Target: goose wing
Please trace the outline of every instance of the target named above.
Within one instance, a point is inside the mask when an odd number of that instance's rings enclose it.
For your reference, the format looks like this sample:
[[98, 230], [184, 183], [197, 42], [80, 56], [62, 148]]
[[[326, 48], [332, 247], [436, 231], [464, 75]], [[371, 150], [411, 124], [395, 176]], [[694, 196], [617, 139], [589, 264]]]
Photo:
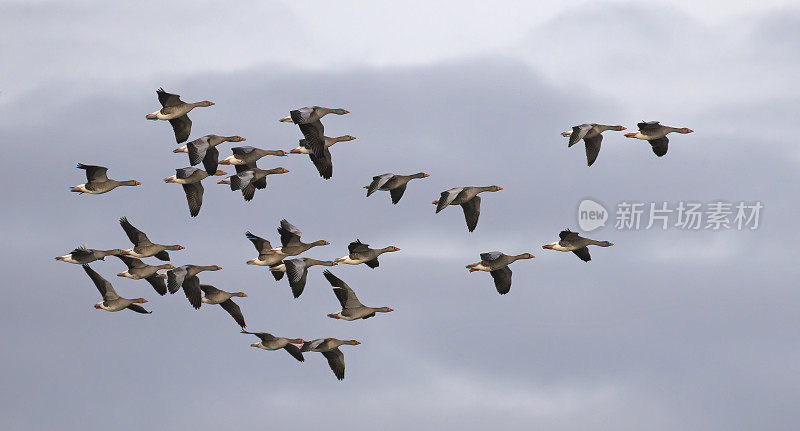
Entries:
[[246, 324], [243, 315], [239, 306], [231, 298], [219, 304], [223, 309], [229, 313], [240, 327], [245, 328]]
[[668, 149], [668, 145], [669, 139], [665, 136], [660, 138], [648, 141], [651, 145], [653, 151], [658, 157], [662, 157], [667, 153]]
[[569, 139], [568, 147], [570, 147], [585, 137], [587, 133], [591, 130], [592, 126], [591, 124], [581, 124], [581, 125], [573, 127]]
[[301, 245], [300, 237], [302, 236], [302, 232], [296, 227], [290, 223], [286, 219], [282, 219], [278, 228], [281, 239], [282, 246]]
[[162, 296], [166, 294], [168, 290], [167, 286], [163, 278], [159, 277], [155, 274], [145, 278], [146, 281], [148, 281], [157, 293]]
[[590, 166], [594, 163], [598, 156], [601, 147], [601, 143], [603, 138], [602, 134], [597, 134], [595, 137], [589, 138], [584, 139], [585, 143], [585, 148], [587, 161], [587, 165]]
[[136, 246], [148, 245], [152, 244], [146, 235], [141, 231], [136, 228], [131, 224], [129, 222], [126, 217], [121, 217], [120, 222], [121, 226], [125, 232], [131, 242]]
[[170, 123], [173, 129], [177, 143], [181, 143], [186, 141], [189, 137], [191, 132], [192, 122], [186, 114], [182, 116], [168, 120]]
[[437, 213], [441, 211], [451, 203], [457, 196], [460, 192], [464, 190], [464, 186], [451, 189], [447, 190], [441, 193], [440, 198], [437, 205], [436, 212]]
[[166, 92], [162, 87], [157, 90], [157, 95], [160, 103], [163, 107], [176, 106], [185, 103], [181, 100], [179, 95]]
[[88, 182], [103, 182], [108, 181], [107, 172], [107, 168], [102, 166], [92, 165], [87, 165], [79, 163], [76, 168], [85, 170], [86, 177]]
[[499, 269], [491, 271], [490, 273], [494, 280], [495, 286], [499, 294], [503, 295], [506, 294], [510, 291], [512, 271], [508, 266], [506, 266]]
[[402, 185], [390, 190], [390, 194], [391, 198], [393, 204], [397, 204], [399, 202], [403, 195], [406, 189], [406, 184]]
[[368, 185], [367, 197], [369, 196], [386, 184], [388, 181], [394, 177], [394, 174], [388, 173], [382, 175], [374, 176], [373, 180], [369, 186]]
[[84, 264], [83, 267], [85, 271], [89, 276], [94, 283], [103, 298], [104, 301], [111, 301], [116, 300], [121, 298], [116, 292], [110, 282], [101, 276], [88, 265]]
[[363, 307], [363, 304], [358, 299], [355, 293], [347, 284], [327, 270], [323, 272], [325, 277], [334, 288], [333, 290], [343, 309], [349, 309]]
[[330, 152], [328, 148], [323, 146], [321, 150], [321, 155], [317, 155], [313, 153], [309, 154], [310, 159], [315, 166], [318, 171], [320, 176], [326, 180], [332, 178], [332, 157]]
[[464, 214], [468, 229], [471, 233], [476, 228], [478, 221], [480, 213], [480, 206], [481, 198], [476, 195], [471, 199], [463, 204], [461, 204]]
[[263, 254], [267, 250], [273, 249], [269, 241], [263, 238], [253, 234], [249, 230], [245, 234], [247, 238], [251, 241], [254, 246], [259, 254]]
[[335, 348], [330, 350], [322, 352], [323, 356], [326, 358], [331, 369], [338, 380], [343, 380], [345, 375], [345, 367], [344, 356], [342, 352], [339, 348]]

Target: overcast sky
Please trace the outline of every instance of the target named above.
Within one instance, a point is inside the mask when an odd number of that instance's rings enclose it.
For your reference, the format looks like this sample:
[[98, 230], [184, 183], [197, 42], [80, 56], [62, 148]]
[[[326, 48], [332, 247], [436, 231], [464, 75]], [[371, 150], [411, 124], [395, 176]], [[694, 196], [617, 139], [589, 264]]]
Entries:
[[[556, 2], [309, 2], [136, 2], [135, 7], [95, 1], [6, 1], [0, 3], [0, 128], [5, 156], [2, 162], [4, 247], [0, 268], [5, 278], [0, 425], [3, 430], [76, 429], [212, 430], [253, 426], [400, 429], [695, 430], [795, 430], [800, 392], [800, 350], [795, 227], [798, 149], [796, 77], [800, 62], [800, 9], [792, 1]], [[192, 310], [182, 294], [159, 298], [146, 282], [115, 277], [125, 266], [115, 257], [91, 265], [126, 297], [146, 296], [152, 315], [94, 310], [99, 295], [81, 267], [52, 260], [81, 244], [102, 249], [131, 247], [117, 220], [125, 215], [155, 242], [183, 244], [171, 264], [222, 265], [223, 271], [202, 274], [202, 282], [250, 295], [239, 300], [250, 330], [308, 339], [332, 336], [364, 343], [345, 347], [347, 379], [336, 381], [322, 356], [312, 352], [301, 365], [284, 352], [258, 351], [219, 306]], [[325, 117], [326, 134], [358, 137], [333, 147], [334, 179], [323, 181], [306, 156], [262, 159], [261, 168], [284, 167], [292, 173], [272, 177], [251, 203], [209, 180], [200, 216], [190, 219], [182, 187], [161, 180], [188, 163], [166, 122], [147, 122], [143, 116], [159, 108], [154, 90], [161, 86], [188, 101], [211, 100], [217, 105], [192, 112], [192, 139], [209, 133], [246, 136], [247, 144], [268, 149], [292, 149], [300, 136], [298, 127], [277, 122], [291, 109], [311, 105], [345, 107], [350, 115]], [[754, 231], [615, 230], [613, 224], [585, 235], [616, 243], [612, 248], [592, 248], [593, 261], [583, 264], [574, 255], [540, 249], [566, 227], [577, 229], [576, 207], [586, 197], [613, 208], [617, 202], [763, 202], [760, 227]], [[394, 244], [402, 251], [382, 256], [380, 268], [338, 266], [332, 271], [355, 289], [363, 303], [397, 310], [365, 321], [345, 322], [325, 317], [339, 306], [318, 266], [310, 271], [305, 294], [295, 301], [284, 280], [276, 283], [264, 268], [244, 265], [257, 254], [243, 233], [248, 230], [278, 243], [277, 224], [284, 217], [300, 228], [306, 241], [324, 239], [333, 243], [305, 254], [318, 259], [340, 258], [355, 237], [378, 248]], [[587, 169], [582, 144], [569, 148], [559, 133], [583, 122], [621, 124], [632, 130], [639, 120], [658, 120], [696, 133], [671, 137], [669, 154], [657, 159], [647, 143], [607, 131], [597, 163]], [[484, 195], [478, 229], [468, 234], [458, 207], [435, 214], [431, 202], [442, 190], [465, 185], [501, 185], [505, 190]], [[536, 254], [536, 259], [514, 263], [512, 292], [499, 297], [488, 273], [468, 273], [464, 266], [488, 250]], [[68, 187], [86, 182], [76, 163], [107, 165], [112, 179], [137, 179], [143, 185], [97, 196], [68, 193]], [[399, 206], [383, 191], [365, 199], [363, 188], [375, 174], [422, 172], [432, 176], [412, 182]], [[228, 143], [219, 146], [223, 158], [231, 154]]]

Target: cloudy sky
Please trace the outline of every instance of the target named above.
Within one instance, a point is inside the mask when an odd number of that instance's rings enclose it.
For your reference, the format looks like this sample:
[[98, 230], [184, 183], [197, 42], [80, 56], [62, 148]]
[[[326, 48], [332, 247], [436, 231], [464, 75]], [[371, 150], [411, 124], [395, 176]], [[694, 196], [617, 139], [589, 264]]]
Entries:
[[[449, 428], [671, 430], [795, 430], [800, 392], [800, 322], [794, 226], [798, 164], [797, 121], [800, 10], [794, 1], [549, 2], [310, 2], [138, 2], [129, 8], [112, 2], [0, 1], [0, 131], [6, 156], [2, 162], [5, 246], [0, 266], [5, 278], [0, 429], [118, 429], [208, 430], [249, 426], [403, 429]], [[325, 119], [328, 136], [351, 134], [359, 139], [334, 146], [334, 179], [323, 181], [305, 156], [264, 159], [261, 168], [283, 166], [292, 172], [275, 178], [251, 203], [209, 180], [200, 217], [190, 219], [181, 187], [161, 181], [186, 163], [166, 122], [147, 122], [144, 115], [158, 108], [154, 90], [162, 86], [189, 101], [211, 99], [217, 105], [192, 112], [193, 138], [209, 133], [245, 136], [248, 144], [269, 149], [292, 149], [300, 134], [296, 127], [276, 122], [292, 108], [313, 105], [347, 108], [352, 114]], [[94, 311], [99, 294], [79, 266], [52, 260], [81, 244], [100, 249], [131, 247], [116, 219], [125, 215], [156, 242], [183, 244], [187, 249], [172, 253], [172, 264], [221, 265], [224, 269], [201, 277], [204, 282], [250, 295], [239, 300], [250, 330], [309, 339], [329, 336], [361, 340], [360, 346], [344, 346], [348, 377], [337, 382], [319, 353], [300, 364], [283, 352], [258, 351], [218, 306], [191, 310], [182, 294], [158, 298], [146, 282], [115, 277], [125, 267], [114, 257], [92, 265], [126, 297], [148, 297], [153, 315]], [[577, 228], [576, 207], [586, 197], [613, 207], [617, 202], [763, 202], [757, 231], [617, 230], [611, 225], [586, 235], [617, 244], [609, 249], [592, 249], [592, 262], [540, 248], [566, 227]], [[303, 230], [305, 240], [325, 239], [333, 243], [306, 254], [323, 260], [343, 256], [351, 239], [402, 250], [383, 257], [379, 269], [339, 266], [333, 271], [355, 289], [364, 303], [397, 310], [366, 321], [344, 322], [325, 317], [339, 306], [319, 268], [311, 270], [305, 295], [296, 300], [262, 268], [245, 265], [256, 253], [244, 236], [246, 229], [277, 242], [276, 226], [285, 217]], [[657, 159], [646, 143], [608, 132], [597, 162], [587, 169], [581, 145], [568, 149], [559, 133], [585, 121], [634, 127], [642, 119], [696, 130], [672, 138], [668, 155]], [[495, 184], [505, 189], [485, 196], [478, 230], [468, 234], [458, 207], [435, 215], [431, 200], [452, 186]], [[498, 296], [488, 275], [464, 270], [484, 250], [533, 253], [536, 259], [515, 263], [511, 294]], [[85, 182], [75, 163], [108, 165], [111, 178], [140, 180], [143, 185], [98, 196], [70, 194], [67, 187]], [[399, 206], [382, 191], [365, 200], [363, 188], [376, 173], [431, 173], [431, 177], [412, 182]]]

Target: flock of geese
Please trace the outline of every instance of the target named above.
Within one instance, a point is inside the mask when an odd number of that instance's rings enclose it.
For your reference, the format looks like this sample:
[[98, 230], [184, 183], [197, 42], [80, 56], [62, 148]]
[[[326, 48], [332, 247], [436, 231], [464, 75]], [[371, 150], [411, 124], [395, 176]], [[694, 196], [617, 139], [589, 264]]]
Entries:
[[[88, 265], [111, 255], [119, 258], [128, 269], [116, 276], [149, 282], [158, 295], [173, 294], [182, 289], [191, 307], [197, 310], [204, 304], [218, 305], [227, 312], [240, 327], [242, 333], [254, 335], [261, 341], [250, 346], [266, 350], [285, 350], [298, 361], [304, 362], [303, 352], [322, 352], [337, 379], [342, 380], [345, 374], [345, 362], [340, 346], [361, 344], [358, 340], [285, 338], [265, 332], [247, 332], [243, 313], [233, 298], [248, 297], [245, 292], [228, 292], [200, 282], [200, 272], [222, 270], [219, 266], [184, 265], [176, 267], [168, 263], [152, 266], [141, 259], [153, 257], [162, 261], [170, 261], [169, 251], [184, 250], [182, 246], [153, 243], [147, 235], [123, 217], [118, 221], [133, 246], [127, 249], [96, 250], [83, 246], [54, 259], [81, 265], [103, 298], [93, 307], [108, 311], [130, 310], [144, 314], [152, 313], [140, 305], [149, 301], [144, 298], [124, 298], [117, 293], [111, 283]], [[225, 142], [238, 143], [246, 140], [239, 136], [205, 135], [173, 151], [188, 154], [190, 166], [177, 169], [175, 175], [163, 179], [168, 183], [177, 183], [183, 186], [191, 217], [197, 216], [201, 209], [204, 191], [202, 180], [211, 176], [226, 176], [217, 165], [234, 165], [236, 173], [218, 182], [241, 192], [245, 201], [252, 201], [257, 189], [266, 189], [266, 176], [289, 173], [285, 168], [259, 169], [256, 163], [265, 156], [287, 156], [291, 154], [307, 154], [322, 178], [328, 180], [334, 175], [330, 149], [335, 143], [356, 139], [348, 134], [334, 138], [325, 136], [321, 118], [328, 114], [345, 115], [350, 111], [313, 106], [294, 110], [278, 121], [297, 124], [303, 136], [297, 147], [287, 152], [280, 150], [266, 150], [249, 146], [232, 147], [230, 156], [221, 160], [217, 147]], [[294, 298], [299, 298], [304, 290], [312, 266], [361, 265], [377, 269], [380, 255], [401, 250], [394, 245], [375, 249], [357, 239], [348, 245], [348, 254], [340, 258], [326, 261], [299, 256], [311, 248], [331, 244], [324, 240], [303, 243], [301, 231], [284, 218], [278, 227], [281, 246], [273, 247], [269, 241], [248, 231], [245, 235], [259, 255], [246, 264], [267, 267], [277, 282], [285, 275]], [[160, 88], [157, 93], [161, 109], [146, 116], [148, 120], [169, 120], [178, 144], [189, 140], [192, 123], [187, 114], [195, 108], [214, 106], [210, 101], [187, 103]], [[476, 230], [480, 213], [481, 193], [502, 191], [502, 187], [491, 185], [482, 187], [466, 186], [447, 189], [433, 203], [437, 214], [449, 206], [461, 206], [469, 232]], [[327, 316], [348, 321], [368, 318], [393, 311], [389, 306], [373, 307], [362, 304], [353, 289], [329, 270], [324, 270], [323, 275], [330, 285], [342, 309]], [[504, 295], [510, 291], [512, 275], [509, 265], [518, 260], [534, 258], [530, 253], [508, 255], [498, 251], [480, 253], [480, 261], [465, 266], [470, 271], [489, 271], [498, 294]], [[561, 134], [569, 139], [569, 148], [581, 139], [585, 142], [588, 166], [596, 162], [604, 132], [626, 130], [620, 125], [581, 124]], [[85, 170], [87, 182], [70, 188], [75, 193], [103, 194], [122, 186], [137, 186], [142, 184], [135, 180], [120, 181], [107, 178], [107, 167], [79, 164], [77, 168]], [[409, 175], [385, 174], [374, 176], [365, 189], [367, 198], [377, 191], [388, 191], [394, 205], [400, 201], [410, 181], [428, 177], [428, 173], [421, 172]], [[559, 240], [541, 247], [545, 249], [574, 253], [584, 263], [591, 260], [588, 246], [610, 247], [612, 242], [591, 240], [567, 229], [559, 232]], [[665, 126], [655, 122], [640, 122], [636, 133], [627, 133], [626, 137], [647, 140], [658, 157], [665, 155], [668, 147], [667, 133], [692, 133], [690, 129]]]

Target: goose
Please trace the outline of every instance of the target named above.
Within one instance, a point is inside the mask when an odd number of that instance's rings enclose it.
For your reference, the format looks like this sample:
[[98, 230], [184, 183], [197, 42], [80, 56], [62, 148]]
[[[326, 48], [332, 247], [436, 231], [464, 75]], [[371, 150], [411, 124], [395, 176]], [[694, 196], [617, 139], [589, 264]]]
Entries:
[[216, 265], [207, 266], [191, 265], [184, 265], [168, 271], [166, 274], [159, 275], [159, 277], [167, 279], [167, 284], [169, 292], [173, 294], [177, 292], [183, 286], [184, 293], [190, 303], [195, 309], [199, 309], [202, 301], [201, 299], [199, 279], [195, 276], [203, 271], [217, 271], [223, 269]]
[[89, 249], [84, 246], [82, 246], [75, 249], [69, 253], [62, 256], [55, 257], [55, 260], [77, 264], [85, 264], [93, 262], [97, 260], [104, 260], [105, 257], [111, 255], [119, 255], [123, 253], [123, 250], [119, 249], [105, 250]]
[[328, 362], [329, 366], [338, 380], [343, 380], [345, 375], [345, 365], [343, 352], [338, 348], [343, 345], [357, 345], [362, 344], [358, 341], [354, 340], [341, 340], [334, 338], [326, 338], [322, 339], [317, 339], [303, 343], [300, 349], [303, 352], [309, 351], [322, 353]]
[[[321, 122], [313, 123], [314, 124], [319, 124], [319, 133], [321, 137], [316, 138], [322, 141], [324, 145], [320, 148], [315, 148], [312, 144], [313, 140], [308, 139], [303, 139], [299, 141], [299, 146], [289, 151], [293, 154], [308, 154], [311, 160], [321, 177], [327, 180], [332, 177], [332, 157], [329, 148], [337, 142], [355, 140], [356, 138], [350, 135], [346, 135], [335, 138], [331, 138], [322, 136]], [[306, 133], [312, 134], [316, 133], [314, 129]]]
[[255, 335], [261, 340], [257, 343], [252, 344], [249, 346], [267, 350], [273, 350], [284, 349], [295, 358], [298, 362], [304, 362], [304, 358], [300, 348], [293, 344], [302, 344], [306, 342], [302, 339], [290, 339], [281, 337], [277, 337], [269, 333], [263, 332], [249, 332], [243, 329], [240, 333]]
[[686, 128], [678, 128], [662, 125], [657, 121], [647, 122], [643, 121], [637, 124], [639, 131], [632, 133], [628, 133], [624, 135], [626, 137], [646, 140], [651, 144], [653, 152], [659, 157], [663, 156], [667, 153], [669, 140], [666, 135], [672, 132], [684, 134], [693, 133], [693, 130]]
[[[186, 196], [191, 217], [196, 217], [199, 213], [202, 205], [204, 189], [200, 181], [209, 176], [209, 173], [204, 170], [192, 167], [186, 167], [184, 168], [176, 169], [176, 174], [170, 177], [165, 178], [164, 181], [168, 183], [177, 183], [182, 185]], [[227, 174], [220, 170], [215, 170], [213, 176], [220, 176]]]
[[292, 291], [294, 298], [298, 298], [303, 293], [306, 283], [308, 268], [315, 265], [328, 266], [335, 266], [338, 262], [330, 261], [324, 261], [304, 257], [300, 258], [288, 259], [282, 261], [282, 263], [270, 268], [270, 272], [286, 273], [288, 281]]
[[240, 308], [232, 299], [234, 297], [247, 297], [247, 294], [243, 292], [227, 292], [210, 285], [201, 284], [199, 287], [205, 295], [201, 298], [202, 303], [215, 305], [219, 305], [232, 316], [235, 321], [242, 328], [246, 327], [245, 321]]
[[164, 296], [167, 292], [167, 287], [163, 279], [156, 272], [164, 269], [172, 269], [176, 268], [172, 264], [154, 265], [150, 265], [143, 263], [140, 259], [122, 255], [117, 256], [129, 269], [116, 275], [120, 277], [124, 277], [136, 280], [141, 279], [148, 281], [158, 294]]
[[384, 253], [399, 251], [400, 249], [394, 246], [390, 246], [379, 249], [375, 249], [369, 248], [369, 244], [362, 243], [358, 238], [356, 241], [352, 242], [348, 245], [349, 254], [344, 257], [336, 259], [335, 262], [355, 265], [363, 263], [372, 268], [377, 268], [379, 265], [378, 256]]
[[149, 120], [168, 120], [173, 128], [177, 144], [186, 141], [190, 135], [192, 123], [186, 114], [196, 107], [208, 107], [215, 104], [209, 101], [204, 101], [192, 103], [186, 103], [180, 100], [180, 96], [175, 94], [168, 93], [159, 87], [157, 94], [162, 109], [145, 116]]
[[388, 191], [390, 192], [391, 199], [393, 204], [397, 204], [404, 194], [407, 185], [412, 179], [425, 178], [429, 176], [429, 174], [422, 172], [421, 172], [410, 175], [398, 175], [390, 173], [374, 176], [370, 185], [363, 187], [368, 190], [366, 196], [368, 197], [377, 190]]
[[[252, 243], [260, 255], [255, 259], [251, 259], [246, 262], [248, 265], [267, 266], [273, 267], [281, 265], [283, 259], [286, 255], [279, 253], [271, 252], [272, 247], [269, 241], [263, 238], [253, 234], [249, 230], [244, 234]], [[274, 271], [276, 272], [270, 271], [277, 281], [283, 277], [284, 272]]]
[[510, 292], [512, 272], [508, 265], [520, 259], [531, 259], [535, 257], [529, 253], [525, 253], [517, 255], [507, 255], [498, 251], [480, 253], [481, 261], [466, 266], [469, 272], [480, 271], [489, 271], [494, 281], [495, 286], [499, 294], [504, 295]]
[[286, 122], [298, 124], [305, 124], [310, 122], [317, 121], [324, 116], [330, 113], [341, 115], [349, 114], [349, 111], [340, 108], [334, 109], [317, 106], [310, 107], [305, 107], [290, 111], [290, 115], [282, 118], [278, 121], [282, 122]]
[[87, 181], [86, 183], [70, 187], [71, 192], [98, 194], [106, 193], [120, 186], [138, 186], [142, 184], [135, 180], [130, 180], [120, 181], [109, 179], [107, 173], [108, 168], [102, 166], [92, 165], [87, 165], [79, 163], [76, 168], [85, 170]]
[[268, 155], [279, 156], [288, 156], [288, 153], [282, 150], [264, 150], [250, 146], [232, 147], [233, 155], [219, 161], [219, 164], [226, 165], [249, 165], [254, 163], [261, 158]]
[[[290, 173], [290, 171], [281, 167], [271, 169], [266, 170], [255, 168], [244, 170], [228, 178], [228, 182], [219, 181], [220, 184], [229, 184], [232, 191], [237, 190], [241, 190], [245, 201], [252, 201], [256, 189], [265, 189], [267, 184], [266, 179], [266, 175]], [[242, 167], [247, 165], [235, 165], [238, 172]]]
[[395, 311], [391, 308], [387, 307], [368, 307], [363, 305], [358, 299], [355, 293], [347, 284], [327, 270], [324, 270], [324, 276], [334, 288], [333, 290], [342, 307], [342, 311], [335, 313], [328, 314], [328, 317], [350, 321], [360, 319], [366, 319], [375, 316], [376, 312], [390, 312]]
[[120, 297], [113, 288], [112, 284], [105, 279], [96, 272], [88, 265], [84, 263], [83, 267], [85, 271], [94, 283], [104, 300], [94, 305], [94, 309], [100, 309], [112, 312], [120, 311], [127, 308], [138, 313], [147, 314], [152, 313], [137, 304], [149, 302], [143, 298], [128, 299]]
[[570, 147], [582, 139], [584, 140], [587, 161], [587, 165], [591, 166], [596, 160], [600, 150], [603, 137], [601, 133], [608, 130], [621, 131], [627, 129], [620, 125], [604, 125], [592, 123], [573, 126], [572, 132], [563, 132], [561, 136], [570, 137], [568, 147]]
[[218, 165], [219, 152], [216, 146], [224, 142], [238, 142], [245, 141], [245, 138], [238, 136], [229, 136], [207, 135], [190, 142], [182, 147], [173, 150], [174, 154], [183, 152], [188, 153], [190, 165], [194, 166], [202, 162], [206, 172], [210, 175], [215, 175]]
[[567, 229], [559, 233], [560, 241], [544, 245], [541, 248], [559, 251], [571, 251], [583, 261], [586, 262], [592, 260], [587, 246], [590, 245], [605, 247], [613, 246], [613, 243], [606, 241], [598, 241], [581, 237], [577, 232], [573, 232]]
[[284, 256], [294, 256], [302, 253], [313, 247], [318, 246], [329, 245], [330, 243], [324, 240], [318, 240], [312, 243], [303, 243], [300, 239], [302, 232], [297, 228], [291, 224], [286, 219], [282, 219], [278, 228], [281, 239], [282, 247], [267, 250], [267, 253], [278, 253]]
[[123, 250], [122, 254], [138, 258], [150, 257], [152, 256], [164, 261], [169, 261], [170, 258], [167, 250], [181, 250], [185, 248], [180, 245], [162, 245], [152, 243], [144, 233], [136, 228], [128, 221], [126, 217], [121, 217], [120, 223], [127, 236], [134, 245], [132, 249]]
[[494, 186], [476, 187], [459, 187], [447, 190], [441, 193], [440, 199], [431, 202], [437, 206], [436, 213], [438, 213], [449, 205], [461, 205], [463, 210], [468, 229], [471, 233], [476, 228], [480, 212], [480, 204], [481, 200], [478, 194], [485, 191], [494, 192], [502, 190], [504, 188], [493, 185]]

